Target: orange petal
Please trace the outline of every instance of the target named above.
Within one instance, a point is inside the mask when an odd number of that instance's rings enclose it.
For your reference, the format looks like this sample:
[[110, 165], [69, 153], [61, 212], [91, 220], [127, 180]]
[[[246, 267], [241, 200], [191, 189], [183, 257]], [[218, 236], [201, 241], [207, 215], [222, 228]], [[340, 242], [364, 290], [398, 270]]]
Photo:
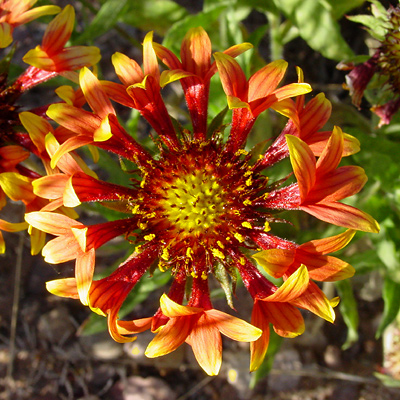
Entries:
[[107, 321], [108, 329], [111, 337], [118, 343], [127, 343], [132, 342], [137, 339], [135, 338], [137, 337], [130, 337], [121, 335], [120, 332], [118, 325], [117, 326], [118, 320], [118, 310], [113, 309], [108, 313], [107, 317]]
[[218, 328], [221, 333], [230, 338], [237, 341], [250, 342], [258, 339], [261, 335], [262, 331], [256, 327], [243, 320], [220, 311], [214, 309], [210, 309], [205, 311], [209, 319], [212, 320], [214, 325]]
[[[309, 145], [315, 156], [320, 156], [324, 150], [329, 139], [331, 135], [331, 132], [316, 132], [306, 139], [308, 145]], [[356, 153], [360, 151], [360, 143], [358, 139], [348, 134], [344, 133], [343, 153], [342, 157], [348, 156]]]
[[191, 346], [196, 359], [199, 364], [208, 375], [212, 376], [218, 374], [222, 363], [222, 340], [219, 331], [215, 325], [213, 320], [205, 313], [203, 313], [197, 323], [189, 334], [188, 341]]
[[154, 50], [152, 45], [153, 39], [153, 32], [148, 32], [145, 37], [143, 43], [143, 68], [145, 76], [149, 75], [155, 78], [157, 82], [159, 82], [160, 76], [159, 68], [156, 54]]
[[122, 53], [116, 52], [112, 57], [112, 63], [114, 67], [116, 73], [118, 77], [125, 86], [129, 86], [140, 82], [144, 79], [144, 75], [142, 70], [137, 62], [131, 59]]
[[32, 21], [33, 20], [45, 15], [51, 15], [59, 13], [61, 10], [61, 8], [57, 6], [53, 5], [48, 5], [44, 6], [36, 7], [32, 9], [22, 13], [12, 20], [16, 24], [20, 25], [25, 24]]
[[260, 266], [261, 265], [268, 274], [276, 278], [281, 278], [287, 269], [294, 261], [295, 253], [295, 249], [267, 249], [252, 255], [253, 259], [254, 257]]
[[322, 239], [312, 240], [303, 244], [299, 246], [299, 250], [305, 251], [312, 254], [328, 254], [343, 249], [351, 241], [357, 231], [348, 229], [340, 234], [326, 238]]
[[329, 322], [333, 323], [335, 319], [335, 312], [332, 306], [338, 304], [334, 299], [333, 303], [327, 299], [325, 295], [314, 282], [310, 281], [308, 289], [304, 293], [303, 295], [291, 302], [294, 305], [301, 308], [306, 309], [310, 311]]
[[316, 163], [315, 158], [312, 152], [305, 142], [294, 136], [290, 135], [286, 135], [286, 139], [290, 154], [290, 159], [294, 173], [297, 179], [299, 187], [301, 199], [304, 200], [307, 196], [308, 192], [311, 190], [315, 183], [316, 177]]
[[95, 264], [95, 251], [93, 248], [88, 251], [77, 256], [75, 270], [76, 283], [79, 296], [81, 302], [85, 305], [89, 305], [89, 299], [88, 295], [91, 284], [92, 283]]
[[53, 264], [57, 264], [65, 262], [76, 259], [82, 252], [80, 247], [72, 233], [70, 235], [66, 235], [55, 238], [50, 241], [44, 246], [42, 250], [42, 254], [46, 262]]
[[317, 203], [321, 201], [327, 202], [340, 200], [358, 193], [364, 186], [368, 179], [363, 168], [356, 166], [343, 166], [320, 178], [318, 177], [316, 183], [313, 188], [308, 194], [306, 200], [307, 203]]
[[151, 328], [153, 317], [146, 317], [148, 318], [144, 318], [131, 321], [120, 321], [122, 320], [117, 321], [117, 325], [119, 333], [123, 335], [133, 334], [140, 333]]
[[97, 78], [88, 68], [84, 67], [80, 71], [79, 79], [81, 88], [88, 103], [92, 110], [103, 119], [107, 117], [109, 113], [116, 114], [113, 107], [101, 84]]
[[287, 61], [281, 60], [277, 60], [268, 64], [264, 67], [257, 71], [249, 80], [249, 90], [248, 97], [249, 101], [251, 101], [265, 97], [272, 93], [277, 87], [283, 78], [288, 65]]
[[160, 306], [162, 311], [164, 315], [171, 318], [176, 317], [183, 316], [187, 316], [203, 312], [203, 308], [190, 307], [181, 305], [172, 300], [165, 294], [163, 294], [160, 299]]
[[319, 176], [323, 176], [329, 172], [335, 170], [339, 164], [341, 160], [343, 152], [343, 148], [344, 136], [342, 130], [338, 127], [335, 126], [333, 130], [330, 138], [326, 146], [318, 160], [316, 165], [317, 169], [317, 173]]
[[169, 320], [167, 324], [163, 327], [161, 329], [154, 338], [149, 344], [145, 352], [145, 355], [150, 358], [161, 356], [169, 353], [177, 349], [180, 345], [184, 343], [192, 327], [191, 319], [190, 315], [189, 317], [180, 317]]
[[272, 323], [274, 329], [277, 334], [283, 337], [292, 338], [297, 336], [303, 333], [305, 329], [304, 320], [302, 316], [300, 311], [292, 305], [287, 303], [268, 302], [263, 302], [262, 306], [264, 315], [267, 320]]
[[160, 80], [160, 85], [162, 88], [166, 86], [168, 84], [186, 77], [193, 76], [195, 75], [191, 73], [181, 69], [175, 69], [173, 70], [165, 70], [161, 73]]
[[69, 39], [73, 30], [75, 19], [75, 13], [74, 9], [71, 5], [67, 5], [62, 12], [57, 15], [48, 25], [45, 32], [42, 43], [42, 48], [50, 54], [55, 54], [61, 51]]
[[48, 212], [33, 212], [25, 214], [25, 220], [31, 225], [47, 233], [55, 235], [72, 235], [70, 227], [83, 227], [85, 226], [81, 223], [61, 214]]
[[246, 77], [239, 64], [231, 57], [225, 54], [216, 52], [218, 53], [214, 53], [214, 57], [216, 61], [218, 70], [220, 75], [221, 82], [224, 90], [227, 96], [234, 96], [244, 101], [247, 101], [247, 96], [248, 86]]
[[307, 288], [308, 287], [309, 279], [307, 268], [302, 264], [277, 290], [272, 295], [260, 300], [268, 302], [288, 302], [293, 300], [302, 295]]
[[301, 209], [319, 219], [329, 223], [347, 228], [369, 232], [378, 233], [380, 229], [378, 223], [368, 214], [349, 205], [338, 202], [330, 202], [328, 203], [320, 203], [312, 205], [300, 206]]
[[301, 112], [301, 118], [300, 116], [301, 126], [301, 137], [304, 141], [307, 136], [307, 144], [308, 142], [308, 136], [311, 136], [311, 141], [316, 133], [321, 128], [327, 123], [331, 114], [332, 106], [330, 101], [326, 98], [324, 93], [320, 93], [309, 101]]
[[349, 264], [335, 257], [310, 254], [305, 257], [301, 255], [298, 256], [298, 260], [306, 265], [308, 269], [310, 278], [317, 281], [325, 281], [329, 282], [347, 279], [353, 276], [356, 270]]
[[93, 134], [93, 138], [94, 142], [101, 142], [109, 140], [112, 136], [112, 132], [110, 123], [108, 115], [104, 117], [104, 118], [101, 122], [100, 126], [95, 130]]
[[71, 298], [78, 299], [79, 297], [77, 289], [76, 280], [75, 278], [67, 278], [63, 279], [59, 279], [51, 281], [46, 282], [46, 287], [49, 292], [53, 294], [58, 296]]
[[250, 372], [257, 370], [259, 368], [263, 361], [268, 348], [270, 335], [269, 324], [270, 322], [263, 313], [261, 308], [263, 304], [256, 300], [255, 301], [251, 318], [251, 323], [255, 326], [259, 327], [262, 331], [262, 335], [259, 339], [255, 341], [250, 343], [251, 358], [250, 359]]
[[[88, 67], [96, 64], [100, 61], [101, 57], [100, 51], [98, 47], [92, 46], [72, 46], [63, 49], [62, 52], [58, 53], [53, 59], [55, 62], [55, 70], [60, 73], [67, 71], [74, 71], [84, 67]], [[67, 79], [71, 80], [69, 75]]]
[[33, 192], [37, 195], [44, 198], [49, 199], [57, 199], [63, 197], [64, 190], [70, 176], [63, 174], [52, 174], [54, 175], [45, 176], [41, 178], [37, 179], [32, 182], [33, 188]]
[[201, 26], [189, 29], [182, 42], [180, 54], [183, 67], [183, 69], [203, 78], [210, 67], [211, 51], [212, 51], [210, 38], [206, 32]]
[[11, 223], [4, 220], [0, 219], [0, 230], [3, 230], [7, 232], [19, 232], [27, 229], [28, 228], [28, 224], [25, 222], [15, 223]]

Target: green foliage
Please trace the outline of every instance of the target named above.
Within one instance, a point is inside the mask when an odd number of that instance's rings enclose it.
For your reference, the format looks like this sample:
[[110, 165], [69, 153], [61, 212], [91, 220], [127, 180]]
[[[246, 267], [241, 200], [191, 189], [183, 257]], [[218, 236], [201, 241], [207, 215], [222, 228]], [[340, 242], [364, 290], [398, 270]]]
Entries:
[[349, 280], [340, 281], [335, 284], [339, 295], [341, 299], [339, 307], [345, 323], [348, 329], [346, 342], [342, 346], [343, 349], [347, 349], [353, 345], [358, 339], [358, 330], [359, 318], [356, 299], [355, 299], [352, 286]]

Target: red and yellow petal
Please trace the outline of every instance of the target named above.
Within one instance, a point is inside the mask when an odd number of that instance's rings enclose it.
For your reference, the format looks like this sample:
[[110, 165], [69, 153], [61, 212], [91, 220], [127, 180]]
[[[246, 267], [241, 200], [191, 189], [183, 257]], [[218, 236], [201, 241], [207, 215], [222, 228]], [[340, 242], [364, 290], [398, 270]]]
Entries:
[[303, 244], [299, 246], [299, 250], [305, 251], [312, 254], [322, 254], [324, 255], [335, 252], [344, 248], [351, 241], [357, 231], [349, 229], [342, 233], [337, 235], [322, 239], [312, 240]]
[[282, 277], [291, 264], [295, 261], [295, 249], [267, 249], [252, 255], [253, 259], [254, 257], [260, 266], [261, 265], [268, 274], [276, 278]]
[[292, 135], [286, 135], [286, 139], [290, 154], [290, 159], [294, 173], [297, 179], [300, 192], [301, 200], [304, 200], [314, 185], [316, 180], [316, 162], [315, 157], [310, 149], [304, 141]]
[[325, 148], [322, 153], [317, 162], [316, 166], [318, 175], [323, 176], [332, 171], [336, 169], [340, 162], [342, 157], [343, 152], [344, 140], [344, 135], [341, 129], [335, 126]]
[[48, 25], [45, 32], [42, 43], [42, 48], [49, 54], [54, 54], [60, 52], [65, 45], [69, 39], [72, 33], [74, 25], [75, 19], [75, 13], [74, 9], [71, 5], [67, 5]]
[[107, 117], [110, 114], [116, 114], [112, 105], [101, 84], [97, 78], [88, 68], [85, 67], [80, 70], [79, 78], [80, 86], [87, 101], [92, 110], [103, 119]]
[[302, 308], [308, 310], [329, 322], [333, 323], [335, 319], [335, 313], [333, 307], [338, 304], [337, 298], [331, 299], [333, 300], [328, 300], [326, 296], [318, 286], [314, 282], [310, 281], [309, 286], [305, 292], [299, 297], [290, 302], [297, 307]]
[[231, 57], [225, 54], [217, 52], [213, 54], [216, 61], [218, 70], [220, 75], [221, 82], [224, 90], [227, 96], [233, 96], [238, 98], [243, 101], [247, 102], [248, 98], [247, 97], [248, 86], [246, 77], [243, 71], [238, 63]]
[[324, 176], [318, 177], [315, 185], [304, 200], [305, 203], [317, 203], [321, 201], [328, 202], [341, 200], [357, 193], [363, 188], [368, 179], [363, 168], [356, 166], [342, 166]]
[[273, 302], [288, 302], [293, 300], [303, 294], [308, 287], [309, 279], [307, 268], [303, 265], [301, 265], [274, 293], [269, 296], [265, 298], [261, 299], [262, 301]]
[[262, 330], [262, 334], [259, 339], [253, 342], [250, 342], [250, 350], [251, 354], [250, 363], [250, 372], [257, 370], [263, 361], [268, 348], [270, 335], [269, 325], [270, 321], [266, 317], [262, 311], [263, 304], [260, 300], [255, 300], [251, 318], [251, 324], [261, 329]]
[[311, 205], [300, 206], [301, 209], [319, 219], [332, 224], [343, 227], [367, 232], [378, 233], [380, 229], [376, 220], [366, 213], [349, 205], [338, 202], [326, 202], [328, 203], [309, 204]]
[[182, 42], [180, 54], [183, 67], [183, 69], [200, 77], [204, 78], [210, 67], [211, 51], [212, 51], [211, 42], [207, 33], [202, 27], [194, 27], [187, 32]]
[[271, 94], [277, 87], [283, 78], [287, 68], [288, 64], [285, 60], [277, 60], [268, 64], [253, 74], [249, 80], [249, 89], [248, 98], [250, 102], [257, 99], [263, 98]]
[[179, 304], [172, 300], [165, 294], [163, 294], [160, 299], [160, 306], [163, 314], [168, 317], [173, 318], [183, 316], [187, 316], [197, 314], [203, 312], [203, 308], [184, 306]]
[[152, 45], [153, 41], [153, 32], [148, 32], [145, 37], [143, 43], [143, 70], [145, 76], [149, 75], [153, 77], [159, 83], [160, 73], [156, 54]]
[[117, 52], [113, 54], [113, 55], [111, 60], [117, 75], [120, 80], [125, 86], [129, 86], [140, 82], [144, 79], [144, 75], [142, 70], [137, 62], [131, 59], [122, 53]]

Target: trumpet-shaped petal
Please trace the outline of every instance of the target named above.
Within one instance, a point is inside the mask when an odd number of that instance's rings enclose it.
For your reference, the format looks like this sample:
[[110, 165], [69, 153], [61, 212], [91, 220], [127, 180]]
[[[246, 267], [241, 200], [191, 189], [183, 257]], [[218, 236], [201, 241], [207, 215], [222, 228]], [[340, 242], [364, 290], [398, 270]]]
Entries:
[[51, 72], [60, 72], [76, 70], [85, 66], [90, 66], [96, 64], [100, 59], [100, 53], [98, 48], [91, 46], [73, 46], [68, 48], [64, 48], [71, 35], [73, 29], [75, 18], [75, 13], [72, 5], [68, 5], [48, 25], [43, 38], [41, 45], [31, 50], [23, 57], [23, 61], [34, 67]]

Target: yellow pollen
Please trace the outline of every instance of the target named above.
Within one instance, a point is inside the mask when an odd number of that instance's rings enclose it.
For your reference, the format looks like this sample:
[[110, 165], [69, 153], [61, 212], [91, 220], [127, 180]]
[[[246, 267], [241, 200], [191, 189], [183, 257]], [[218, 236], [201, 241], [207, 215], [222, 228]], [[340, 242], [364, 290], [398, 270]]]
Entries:
[[244, 239], [243, 235], [239, 234], [241, 233], [236, 232], [234, 235], [234, 236], [240, 243], [244, 242], [245, 239]]
[[139, 228], [143, 230], [147, 228], [147, 223], [140, 222], [139, 225], [138, 223]]
[[166, 261], [170, 260], [169, 259], [169, 252], [167, 248], [163, 248], [163, 249], [161, 257], [163, 259]]
[[193, 252], [192, 248], [188, 247], [190, 248], [187, 248], [186, 253], [186, 255], [189, 259], [193, 260], [192, 254], [193, 256]]
[[246, 228], [252, 229], [252, 225], [247, 221], [246, 221], [242, 223], [242, 226]]
[[207, 275], [206, 271], [202, 271], [201, 277], [204, 281], [205, 280], [207, 279]]
[[252, 201], [248, 199], [247, 199], [243, 201], [243, 205], [250, 206], [252, 205]]
[[246, 181], [246, 186], [251, 186], [253, 182], [252, 179], [252, 177], [249, 177]]
[[218, 246], [222, 249], [226, 248], [225, 247], [222, 242], [218, 240], [217, 243]]
[[211, 248], [211, 251], [214, 256], [220, 258], [220, 259], [224, 259], [225, 257], [224, 253], [220, 251], [221, 250], [215, 248]]
[[264, 226], [264, 231], [267, 232], [271, 230], [271, 229], [270, 225], [268, 221], [265, 221]]
[[145, 235], [144, 238], [145, 240], [150, 241], [154, 239], [156, 235], [154, 234], [148, 234], [150, 235]]

